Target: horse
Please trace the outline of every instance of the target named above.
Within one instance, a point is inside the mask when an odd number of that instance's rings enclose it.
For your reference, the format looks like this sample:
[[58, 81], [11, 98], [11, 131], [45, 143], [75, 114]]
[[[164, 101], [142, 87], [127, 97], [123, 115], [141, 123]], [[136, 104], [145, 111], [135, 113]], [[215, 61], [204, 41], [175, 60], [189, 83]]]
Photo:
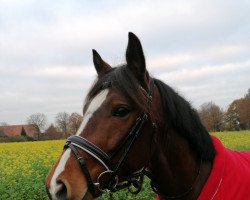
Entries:
[[[126, 64], [113, 67], [103, 60], [96, 50], [93, 50], [93, 62], [97, 73], [97, 77], [86, 97], [83, 109], [83, 120], [76, 134], [68, 138], [61, 156], [48, 174], [45, 181], [46, 188], [49, 198], [55, 200], [61, 200], [65, 199], [72, 200], [89, 200], [97, 198], [104, 192], [115, 192], [121, 189], [128, 188], [133, 194], [140, 192], [145, 174], [150, 178], [152, 188], [157, 194], [156, 198], [161, 200], [174, 199], [204, 200], [217, 199], [249, 199], [250, 171], [250, 153], [241, 154], [227, 149], [214, 137], [210, 136], [202, 124], [195, 109], [188, 102], [169, 86], [160, 80], [150, 76], [146, 67], [146, 62], [141, 43], [137, 36], [130, 32], [126, 53]], [[240, 165], [241, 172], [234, 169]], [[240, 198], [238, 194], [244, 194], [244, 198]], [[239, 157], [244, 158], [241, 163]], [[233, 180], [233, 184], [227, 183]]]

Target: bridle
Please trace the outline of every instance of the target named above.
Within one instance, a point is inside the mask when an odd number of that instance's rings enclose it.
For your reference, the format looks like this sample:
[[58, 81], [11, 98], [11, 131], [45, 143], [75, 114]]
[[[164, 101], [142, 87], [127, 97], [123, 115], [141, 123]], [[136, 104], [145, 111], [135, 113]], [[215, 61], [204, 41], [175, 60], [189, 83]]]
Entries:
[[[114, 192], [124, 188], [128, 188], [130, 192], [136, 194], [140, 192], [142, 186], [145, 168], [145, 165], [139, 172], [135, 172], [124, 178], [124, 181], [120, 182], [119, 179], [118, 174], [125, 163], [127, 159], [129, 153], [136, 140], [141, 134], [143, 125], [149, 120], [149, 115], [144, 111], [136, 120], [132, 126], [127, 136], [123, 139], [121, 143], [113, 154], [109, 155], [97, 146], [86, 139], [80, 136], [70, 136], [65, 144], [64, 149], [70, 148], [74, 154], [78, 162], [85, 177], [87, 182], [88, 190], [94, 196], [97, 189], [102, 192]], [[93, 182], [88, 169], [85, 161], [78, 151], [78, 148], [81, 149], [93, 157], [103, 165], [106, 170], [104, 172], [100, 173], [97, 179], [97, 182]], [[149, 108], [152, 100], [154, 89], [154, 83], [152, 79], [150, 82], [149, 93], [141, 87], [140, 88], [143, 92], [143, 93], [147, 98]], [[113, 158], [123, 151], [123, 153], [116, 164], [112, 163]], [[105, 177], [109, 178], [109, 182], [106, 184], [102, 184], [102, 182], [105, 178]], [[135, 189], [133, 191], [131, 188], [132, 185]], [[152, 124], [154, 128], [154, 124], [152, 123]]]

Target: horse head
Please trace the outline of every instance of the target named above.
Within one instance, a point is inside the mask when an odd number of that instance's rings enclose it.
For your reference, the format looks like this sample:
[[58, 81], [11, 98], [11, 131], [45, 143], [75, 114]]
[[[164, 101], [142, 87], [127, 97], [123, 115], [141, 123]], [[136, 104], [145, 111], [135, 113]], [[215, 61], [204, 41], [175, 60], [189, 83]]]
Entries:
[[137, 192], [140, 190], [142, 178], [142, 172], [149, 165], [154, 147], [152, 140], [158, 116], [161, 112], [159, 108], [160, 102], [157, 98], [158, 94], [155, 90], [153, 79], [149, 77], [141, 44], [139, 40], [133, 33], [129, 33], [129, 39], [126, 54], [126, 64], [116, 67], [112, 67], [101, 58], [97, 51], [93, 50], [93, 62], [98, 75], [96, 80], [89, 92], [86, 98], [83, 110], [83, 120], [81, 125], [75, 136], [69, 137], [66, 143], [63, 151], [60, 157], [47, 176], [46, 181], [46, 187], [50, 198], [55, 200], [66, 199], [78, 200], [83, 199], [92, 199], [98, 196], [105, 191], [116, 191], [122, 188], [127, 187], [134, 186]]

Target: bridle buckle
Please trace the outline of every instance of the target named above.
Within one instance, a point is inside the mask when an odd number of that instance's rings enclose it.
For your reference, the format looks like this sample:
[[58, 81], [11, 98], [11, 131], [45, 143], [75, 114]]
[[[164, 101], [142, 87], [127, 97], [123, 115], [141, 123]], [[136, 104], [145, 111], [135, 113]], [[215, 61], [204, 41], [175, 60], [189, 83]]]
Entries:
[[[117, 190], [116, 188], [117, 184], [118, 186], [119, 180], [118, 176], [113, 173], [115, 172], [111, 170], [107, 170], [103, 172], [98, 176], [96, 185], [101, 192], [112, 192]], [[106, 180], [110, 181], [108, 183], [108, 184], [105, 184], [105, 178], [106, 177], [107, 178]], [[102, 185], [103, 185], [106, 187], [102, 187]], [[103, 184], [102, 183], [103, 182], [104, 182]], [[108, 186], [106, 186], [104, 185], [106, 185]]]

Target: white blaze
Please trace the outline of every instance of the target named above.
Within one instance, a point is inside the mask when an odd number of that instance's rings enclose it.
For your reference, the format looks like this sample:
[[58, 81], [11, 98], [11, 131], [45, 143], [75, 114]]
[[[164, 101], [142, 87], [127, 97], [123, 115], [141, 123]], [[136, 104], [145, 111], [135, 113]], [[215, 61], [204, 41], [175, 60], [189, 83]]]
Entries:
[[81, 134], [89, 120], [92, 116], [95, 111], [100, 107], [105, 100], [109, 90], [107, 89], [106, 89], [102, 91], [97, 95], [96, 96], [91, 102], [88, 107], [84, 115], [83, 120], [80, 127], [79, 128], [76, 134], [77, 135], [79, 136]]
[[55, 196], [58, 191], [59, 189], [60, 191], [61, 185], [56, 183], [57, 178], [62, 171], [64, 171], [65, 166], [67, 161], [70, 156], [70, 151], [72, 150], [68, 149], [63, 153], [63, 155], [61, 157], [59, 162], [55, 170], [51, 180], [50, 187], [50, 194], [52, 195], [52, 199], [56, 199], [56, 196]]
[[[88, 107], [83, 117], [83, 120], [76, 134], [77, 135], [79, 136], [83, 131], [85, 128], [89, 120], [93, 115], [93, 114], [102, 104], [105, 100], [109, 91], [110, 90], [106, 89], [104, 90], [103, 90], [97, 95], [93, 98]], [[60, 159], [58, 164], [55, 170], [50, 183], [50, 192], [52, 196], [53, 199], [56, 199], [56, 194], [60, 188], [60, 184], [59, 186], [56, 181], [57, 181], [58, 176], [64, 171], [66, 163], [70, 156], [71, 149], [67, 149], [63, 154]]]

